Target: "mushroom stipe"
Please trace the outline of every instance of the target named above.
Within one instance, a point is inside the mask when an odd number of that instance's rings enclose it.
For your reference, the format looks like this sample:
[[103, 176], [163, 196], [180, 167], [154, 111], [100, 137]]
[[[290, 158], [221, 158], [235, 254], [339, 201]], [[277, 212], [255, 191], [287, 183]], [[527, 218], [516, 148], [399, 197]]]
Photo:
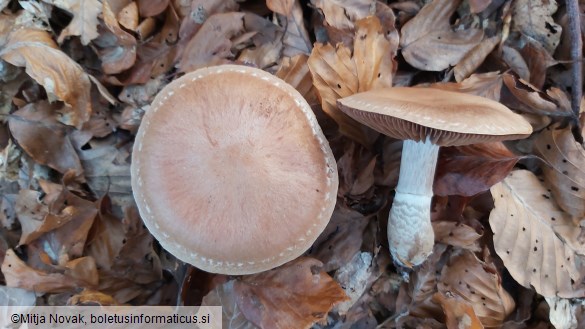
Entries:
[[336, 161], [308, 103], [294, 88], [275, 76], [256, 68], [234, 65], [223, 65], [202, 69], [189, 73], [167, 85], [156, 97], [140, 125], [133, 150], [131, 171], [133, 192], [144, 223], [161, 245], [178, 258], [208, 272], [236, 275], [254, 273], [274, 268], [299, 256], [311, 246], [330, 220], [336, 201], [338, 182]]

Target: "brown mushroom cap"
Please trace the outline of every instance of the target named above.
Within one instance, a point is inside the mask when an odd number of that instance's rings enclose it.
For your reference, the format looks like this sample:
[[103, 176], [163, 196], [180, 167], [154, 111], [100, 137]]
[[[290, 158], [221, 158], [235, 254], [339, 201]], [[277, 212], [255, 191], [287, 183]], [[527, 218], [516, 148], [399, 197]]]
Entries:
[[378, 89], [356, 94], [338, 100], [338, 105], [341, 110], [356, 120], [384, 134], [397, 139], [423, 141], [429, 136], [433, 143], [442, 146], [450, 146], [524, 138], [532, 133], [532, 128], [526, 120], [503, 105], [495, 101], [483, 97], [431, 88], [396, 87], [385, 89]]
[[136, 137], [132, 159], [132, 183], [134, 195], [145, 224], [162, 246], [180, 259], [206, 271], [228, 274], [248, 274], [273, 268], [297, 257], [309, 248], [328, 223], [335, 205], [338, 183], [336, 161], [308, 103], [294, 88], [278, 78], [259, 69], [234, 65], [223, 65], [194, 71], [170, 83], [156, 97], [151, 108], [145, 115]]

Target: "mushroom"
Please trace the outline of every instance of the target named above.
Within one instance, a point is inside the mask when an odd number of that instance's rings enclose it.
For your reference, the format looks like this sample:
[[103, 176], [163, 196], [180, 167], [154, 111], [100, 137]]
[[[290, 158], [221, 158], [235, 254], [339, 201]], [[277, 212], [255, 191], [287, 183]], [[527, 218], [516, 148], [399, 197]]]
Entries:
[[406, 267], [419, 266], [432, 252], [434, 241], [434, 234], [430, 219], [430, 209], [433, 192], [433, 183], [439, 147], [516, 139], [528, 136], [532, 131], [530, 124], [520, 116], [499, 103], [482, 97], [430, 88], [398, 87], [387, 89], [379, 89], [357, 94], [338, 100], [338, 105], [341, 110], [359, 122], [391, 137], [404, 140], [398, 184], [388, 220], [388, 236], [390, 252], [397, 263]]
[[271, 269], [299, 256], [309, 248], [326, 226], [334, 210], [338, 185], [337, 167], [333, 154], [309, 105], [298, 91], [280, 79], [259, 69], [236, 65], [223, 65], [202, 69], [189, 73], [167, 85], [155, 98], [151, 107], [144, 116], [137, 133], [132, 156], [132, 188], [139, 211], [146, 226], [163, 247], [178, 258], [208, 272], [237, 275], [254, 273]]

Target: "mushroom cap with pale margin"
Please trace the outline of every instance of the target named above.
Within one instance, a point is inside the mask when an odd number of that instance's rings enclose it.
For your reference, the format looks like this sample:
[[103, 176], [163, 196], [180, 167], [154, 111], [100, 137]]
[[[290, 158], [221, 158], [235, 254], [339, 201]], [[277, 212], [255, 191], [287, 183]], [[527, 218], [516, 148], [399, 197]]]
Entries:
[[235, 65], [223, 65], [194, 71], [170, 83], [158, 94], [139, 127], [133, 151], [131, 171], [133, 192], [141, 215], [147, 227], [164, 248], [180, 259], [206, 271], [227, 274], [249, 274], [271, 269], [299, 256], [311, 246], [330, 220], [336, 200], [338, 177], [335, 159], [308, 103], [294, 88], [278, 78], [259, 69]]
[[483, 97], [431, 88], [401, 87], [378, 89], [356, 94], [338, 100], [338, 105], [341, 110], [359, 122], [391, 137], [404, 140], [424, 141], [429, 137], [432, 142], [441, 146], [452, 146], [524, 138], [532, 133], [532, 127], [524, 118], [510, 110], [505, 106], [495, 101]]

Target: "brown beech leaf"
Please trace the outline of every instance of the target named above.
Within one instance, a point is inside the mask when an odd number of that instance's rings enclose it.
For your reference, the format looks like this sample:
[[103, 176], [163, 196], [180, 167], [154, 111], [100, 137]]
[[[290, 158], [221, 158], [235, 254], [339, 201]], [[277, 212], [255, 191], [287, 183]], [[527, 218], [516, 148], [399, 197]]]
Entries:
[[543, 115], [562, 117], [569, 117], [574, 115], [569, 104], [566, 96], [560, 90], [552, 89], [544, 93], [529, 83], [506, 72], [503, 76], [503, 80], [506, 87], [506, 91], [510, 94], [503, 98], [502, 102], [512, 108], [528, 113]]
[[231, 52], [232, 44], [232, 39], [240, 34], [244, 31], [244, 13], [236, 12], [214, 14], [206, 19], [202, 26], [190, 41], [186, 45], [178, 66], [181, 72], [189, 72], [201, 67], [217, 65], [228, 62], [235, 55]]
[[125, 28], [134, 31], [138, 26], [139, 20], [138, 7], [135, 1], [131, 1], [118, 12], [117, 17], [120, 24]]
[[98, 37], [97, 24], [98, 26], [98, 16], [102, 10], [102, 4], [97, 0], [52, 0], [48, 2], [71, 13], [73, 18], [66, 28], [62, 30], [57, 41], [61, 44], [67, 36], [80, 36], [82, 45], [88, 45], [90, 41]]
[[313, 78], [314, 83], [320, 96], [323, 110], [338, 124], [340, 132], [367, 146], [371, 144], [377, 134], [346, 115], [339, 110], [336, 103], [337, 99], [360, 92], [378, 88], [391, 87], [395, 65], [393, 64], [391, 43], [384, 37], [385, 33], [378, 18], [374, 15], [356, 22], [356, 39], [353, 52], [342, 44], [338, 44], [335, 48], [330, 45], [315, 44], [308, 62]]
[[309, 57], [304, 54], [300, 54], [293, 57], [284, 57], [282, 60], [279, 68], [275, 75], [291, 85], [305, 98], [310, 105], [318, 104], [318, 100], [315, 87], [314, 86], [307, 62]]
[[[62, 271], [50, 273], [34, 269], [28, 265], [18, 257], [11, 248], [6, 253], [1, 269], [6, 281], [7, 287], [15, 287], [42, 293], [55, 293], [62, 292], [81, 287], [91, 287], [97, 284], [98, 277], [96, 265], [90, 257], [84, 257], [73, 261], [67, 264]], [[84, 273], [83, 277], [78, 274]]]
[[136, 61], [136, 47], [137, 43], [135, 38], [129, 33], [125, 31], [120, 26], [114, 12], [111, 9], [108, 1], [103, 1], [102, 4], [103, 19], [105, 27], [99, 38], [95, 39], [94, 43], [99, 47], [100, 59], [104, 73], [109, 74], [117, 74], [133, 66]]
[[424, 6], [416, 16], [405, 24], [402, 29], [402, 36], [400, 43], [405, 60], [411, 65], [419, 69], [427, 71], [441, 71], [460, 62], [468, 52], [483, 40], [483, 31], [478, 29], [452, 30], [449, 21], [459, 4], [461, 0], [436, 0]]
[[376, 4], [376, 0], [362, 0], [354, 1], [332, 0], [311, 0], [311, 3], [322, 11], [325, 17], [325, 20], [329, 25], [341, 30], [352, 30], [354, 27], [354, 22], [373, 14]]
[[558, 6], [556, 0], [518, 0], [513, 3], [512, 24], [512, 28], [534, 39], [539, 42], [552, 54], [559, 44], [562, 31], [562, 27], [555, 22], [551, 15], [557, 11]]
[[557, 124], [540, 132], [534, 142], [534, 147], [537, 152], [546, 162], [541, 165], [545, 180], [560, 208], [570, 214], [574, 219], [579, 220], [585, 217], [585, 169], [583, 165], [585, 162], [585, 151], [581, 145], [575, 141], [569, 127], [560, 130]]
[[[284, 56], [292, 57], [298, 54], [311, 54], [312, 44], [304, 23], [303, 11], [299, 0], [295, 0], [285, 6], [290, 6], [289, 10], [285, 12], [280, 12], [273, 10], [280, 14], [279, 19], [284, 29], [283, 44], [284, 44], [283, 55]], [[283, 2], [281, 1], [271, 1], [274, 2]]]
[[247, 319], [262, 328], [309, 328], [316, 322], [324, 319], [333, 306], [348, 299], [343, 290], [328, 274], [322, 271], [322, 263], [312, 258], [300, 258], [275, 269], [246, 277], [234, 283], [234, 288], [240, 297], [237, 301], [238, 307]]
[[293, 0], [267, 0], [266, 3], [267, 7], [272, 11], [281, 15], [289, 15], [293, 9], [294, 4], [299, 1]]
[[557, 64], [558, 63], [546, 49], [539, 43], [527, 37], [526, 36], [527, 41], [525, 45], [520, 51], [528, 66], [530, 73], [530, 78], [529, 82], [536, 87], [541, 89], [544, 85], [547, 76], [546, 71], [549, 67]]
[[442, 148], [437, 167], [437, 171], [434, 184], [434, 194], [442, 196], [452, 195], [471, 196], [488, 190], [492, 186], [506, 177], [508, 173], [512, 170], [517, 161], [521, 158], [511, 152], [500, 142], [494, 142], [464, 146]]
[[109, 138], [101, 141], [90, 141], [91, 149], [84, 150], [79, 153], [81, 164], [84, 170], [84, 175], [91, 190], [98, 197], [108, 194], [111, 199], [113, 204], [121, 209], [134, 204], [130, 180], [130, 175], [129, 150], [116, 147], [116, 138]]
[[356, 211], [346, 207], [337, 205], [330, 221], [321, 235], [317, 239], [308, 253], [308, 255], [317, 259], [323, 263], [323, 271], [328, 272], [335, 270], [348, 263], [352, 258], [361, 248], [363, 241], [363, 232], [368, 223], [368, 218]]
[[238, 305], [238, 301], [241, 296], [234, 290], [234, 284], [237, 280], [232, 280], [217, 286], [204, 297], [201, 304], [203, 306], [222, 306], [222, 328], [230, 329], [234, 328], [243, 329], [256, 329], [258, 327], [248, 320], [241, 311]]
[[522, 79], [526, 81], [530, 81], [531, 75], [528, 65], [522, 55], [519, 51], [511, 47], [504, 45], [502, 48], [502, 59], [508, 67]]
[[551, 199], [550, 193], [543, 187], [534, 174], [526, 170], [519, 170], [511, 173], [504, 181], [493, 186], [491, 190], [495, 206], [490, 215], [490, 223], [494, 236], [495, 250], [514, 279], [526, 288], [534, 287], [537, 293], [546, 297], [557, 296], [567, 298], [582, 296], [585, 290], [581, 283], [581, 275], [576, 266], [579, 262], [577, 255], [585, 255], [585, 245], [582, 237], [582, 229], [573, 223], [569, 216], [557, 207]]
[[189, 11], [186, 17], [191, 17], [191, 19], [182, 19], [179, 34], [179, 43], [181, 44], [182, 40], [189, 41], [199, 30], [207, 18], [218, 13], [224, 13], [236, 11], [238, 10], [239, 6], [237, 2], [233, 0], [194, 0], [190, 2]]
[[168, 0], [138, 0], [138, 6], [140, 10], [140, 16], [144, 17], [148, 17], [155, 16], [163, 12], [168, 5], [170, 1]]
[[56, 113], [55, 106], [51, 106], [47, 102], [43, 101], [38, 103], [31, 103], [12, 114], [9, 119], [9, 126], [12, 135], [18, 143], [36, 162], [50, 167], [62, 173], [72, 170], [77, 174], [81, 174], [83, 170], [78, 156], [73, 146], [67, 127], [55, 120]]
[[500, 328], [504, 320], [515, 309], [515, 302], [511, 295], [502, 287], [501, 278], [493, 264], [479, 260], [472, 251], [464, 250], [460, 250], [452, 254], [447, 264], [441, 272], [438, 287], [439, 292], [445, 295], [452, 294], [462, 298], [467, 303], [471, 305], [475, 314], [485, 328]]
[[90, 80], [79, 64], [57, 48], [51, 37], [46, 31], [24, 28], [13, 31], [10, 35], [7, 43], [0, 52], [0, 57], [13, 65], [26, 68], [26, 72], [38, 83], [43, 86], [49, 95], [63, 101], [68, 106], [63, 111], [60, 121], [80, 129], [84, 122], [88, 121], [91, 113]]
[[469, 77], [458, 83], [441, 83], [433, 84], [432, 87], [435, 88], [471, 94], [491, 99], [496, 101], [500, 101], [500, 95], [503, 82], [502, 75], [498, 72], [489, 72], [483, 73], [473, 74]]
[[470, 250], [476, 252], [481, 250], [477, 242], [483, 235], [478, 233], [475, 229], [467, 225], [451, 221], [433, 221], [432, 224], [435, 235], [435, 241], [448, 245]]
[[460, 62], [455, 65], [454, 70], [454, 76], [456, 81], [460, 82], [474, 73], [479, 66], [483, 63], [485, 59], [493, 50], [500, 43], [501, 37], [499, 36], [494, 36], [486, 39], [477, 45], [472, 49], [462, 58]]
[[474, 311], [473, 306], [462, 298], [456, 295], [438, 293], [433, 295], [433, 300], [441, 305], [446, 317], [446, 324], [448, 329], [484, 329], [484, 327]]

